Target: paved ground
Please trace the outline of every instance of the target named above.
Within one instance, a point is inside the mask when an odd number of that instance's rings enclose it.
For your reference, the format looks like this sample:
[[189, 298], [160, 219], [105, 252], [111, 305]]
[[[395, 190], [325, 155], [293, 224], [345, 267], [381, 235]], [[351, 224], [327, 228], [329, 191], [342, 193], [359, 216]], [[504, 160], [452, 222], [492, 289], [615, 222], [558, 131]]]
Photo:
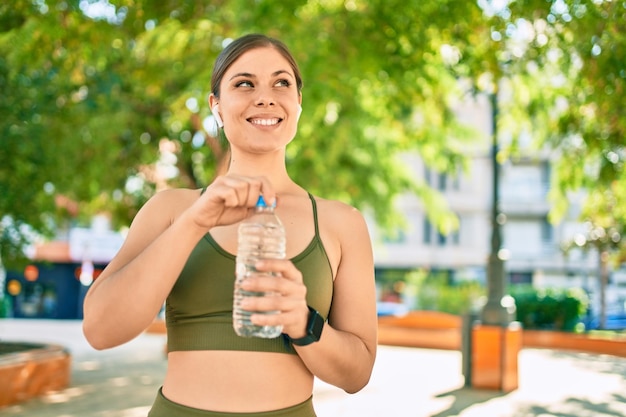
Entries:
[[[362, 392], [350, 396], [333, 387], [318, 381], [314, 393], [314, 402], [319, 417], [544, 417], [585, 417], [626, 416], [626, 359], [608, 356], [529, 349], [522, 350], [519, 357], [519, 389], [508, 394], [464, 388], [461, 372], [461, 356], [459, 352], [449, 351], [381, 346], [371, 382]], [[164, 373], [166, 364], [163, 352], [164, 336], [146, 334], [121, 347], [102, 352], [91, 349], [83, 339], [79, 321], [0, 320], [0, 340], [41, 341], [65, 345], [73, 354], [72, 382], [69, 388], [25, 403], [0, 409], [0, 416], [49, 417], [145, 417]]]

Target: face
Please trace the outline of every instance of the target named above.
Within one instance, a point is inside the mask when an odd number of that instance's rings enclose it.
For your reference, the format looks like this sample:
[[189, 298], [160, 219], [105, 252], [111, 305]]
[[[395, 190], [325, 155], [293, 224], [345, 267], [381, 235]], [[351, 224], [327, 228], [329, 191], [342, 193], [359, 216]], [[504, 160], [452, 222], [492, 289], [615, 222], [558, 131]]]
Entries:
[[210, 95], [210, 108], [218, 104], [218, 111], [223, 121], [225, 133], [232, 147], [240, 147], [253, 152], [261, 152], [284, 147], [295, 137], [301, 99], [296, 86], [296, 79], [289, 63], [278, 51], [271, 47], [263, 47], [244, 52], [225, 72], [220, 85], [220, 98]]

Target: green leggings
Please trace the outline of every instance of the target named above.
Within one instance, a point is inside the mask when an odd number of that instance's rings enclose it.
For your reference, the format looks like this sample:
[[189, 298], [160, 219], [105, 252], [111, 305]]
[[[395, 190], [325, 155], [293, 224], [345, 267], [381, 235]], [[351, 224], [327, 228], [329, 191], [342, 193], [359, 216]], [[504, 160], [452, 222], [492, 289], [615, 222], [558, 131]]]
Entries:
[[169, 400], [163, 395], [160, 388], [156, 399], [147, 417], [316, 417], [312, 402], [312, 397], [302, 403], [286, 408], [273, 411], [247, 413], [217, 412], [193, 408], [176, 403]]

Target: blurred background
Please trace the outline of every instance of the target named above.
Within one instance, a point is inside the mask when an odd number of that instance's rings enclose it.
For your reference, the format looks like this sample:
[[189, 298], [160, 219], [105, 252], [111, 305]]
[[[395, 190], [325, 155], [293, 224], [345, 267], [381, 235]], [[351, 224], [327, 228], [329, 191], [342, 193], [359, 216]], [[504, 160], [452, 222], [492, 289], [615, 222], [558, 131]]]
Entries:
[[367, 217], [374, 243], [380, 315], [401, 314], [414, 310], [433, 310], [456, 314], [478, 311], [490, 297], [508, 293], [516, 303], [515, 317], [524, 327], [573, 331], [626, 328], [626, 174], [623, 167], [626, 156], [626, 0], [432, 0], [234, 0], [228, 1], [164, 0], [13, 0], [0, 6], [0, 317], [82, 319], [82, 300], [87, 289], [116, 252], [135, 213], [154, 193], [169, 187], [202, 188], [223, 170], [228, 148], [216, 131], [207, 102], [213, 60], [228, 42], [244, 33], [261, 32], [285, 41], [298, 61], [304, 77], [303, 112], [297, 137], [288, 149], [288, 167], [294, 179], [314, 194], [343, 201], [359, 208]]

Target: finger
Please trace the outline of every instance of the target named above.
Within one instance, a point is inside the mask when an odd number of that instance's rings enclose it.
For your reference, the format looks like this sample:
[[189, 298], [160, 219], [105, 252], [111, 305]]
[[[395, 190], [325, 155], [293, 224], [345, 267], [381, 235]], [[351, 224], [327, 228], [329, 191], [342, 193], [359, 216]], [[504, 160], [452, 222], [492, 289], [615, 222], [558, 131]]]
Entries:
[[239, 181], [234, 178], [221, 176], [217, 178], [207, 189], [203, 194], [202, 197], [208, 200], [223, 206], [226, 207], [236, 207], [241, 206], [241, 194]]
[[251, 320], [254, 324], [264, 326], [268, 325], [272, 326], [279, 325], [283, 326], [283, 332], [287, 334], [302, 336], [305, 328], [308, 317], [308, 310], [306, 303], [285, 300], [281, 300], [276, 307], [269, 303], [267, 305], [267, 309], [262, 310], [260, 306], [258, 310], [251, 310], [255, 312], [251, 316]]
[[229, 176], [223, 177], [222, 182], [225, 198], [224, 202], [229, 207], [243, 206], [248, 207], [254, 207], [259, 194], [261, 186], [259, 182], [247, 177], [235, 176]]
[[215, 198], [219, 203], [223, 204], [224, 207], [233, 208], [242, 206], [242, 200], [241, 193], [237, 189], [226, 183], [215, 186], [212, 190], [213, 192], [211, 196]]
[[259, 191], [263, 196], [265, 201], [268, 206], [274, 206], [276, 202], [276, 196], [275, 191], [272, 185], [266, 177], [262, 176], [261, 177], [257, 177], [257, 179], [260, 183], [260, 187]]
[[266, 177], [262, 176], [255, 177], [246, 177], [245, 179], [248, 184], [248, 202], [250, 206], [255, 206], [260, 196], [262, 196], [267, 206], [273, 206], [276, 199], [276, 195], [273, 187], [270, 182]]
[[253, 178], [249, 179], [247, 192], [247, 200], [246, 204], [250, 207], [255, 207], [260, 197], [263, 193], [263, 183], [260, 178]]
[[241, 307], [243, 310], [262, 315], [269, 313], [273, 315], [281, 315], [280, 323], [291, 323], [295, 321], [295, 318], [290, 316], [297, 316], [295, 312], [306, 310], [307, 312], [306, 302], [302, 300], [285, 297], [275, 294], [269, 294], [265, 296], [252, 296], [241, 299]]
[[306, 298], [306, 287], [304, 284], [289, 280], [281, 276], [254, 275], [247, 278], [241, 282], [241, 288], [245, 291], [255, 293], [266, 293], [270, 295], [279, 295], [285, 298], [291, 298], [303, 300]]
[[255, 265], [256, 270], [260, 272], [270, 272], [279, 274], [283, 277], [291, 281], [302, 283], [303, 281], [302, 274], [289, 259], [263, 259], [256, 262]]
[[267, 292], [262, 296], [248, 296], [241, 299], [240, 303], [241, 309], [252, 312], [280, 312], [289, 307], [288, 306], [283, 298], [279, 293]]
[[267, 205], [273, 205], [276, 198], [274, 189], [268, 179], [263, 176], [254, 177], [236, 176], [232, 175], [224, 177], [224, 182], [236, 192], [238, 204], [242, 204], [248, 207], [253, 207], [258, 203], [259, 196], [263, 195], [265, 201]]

